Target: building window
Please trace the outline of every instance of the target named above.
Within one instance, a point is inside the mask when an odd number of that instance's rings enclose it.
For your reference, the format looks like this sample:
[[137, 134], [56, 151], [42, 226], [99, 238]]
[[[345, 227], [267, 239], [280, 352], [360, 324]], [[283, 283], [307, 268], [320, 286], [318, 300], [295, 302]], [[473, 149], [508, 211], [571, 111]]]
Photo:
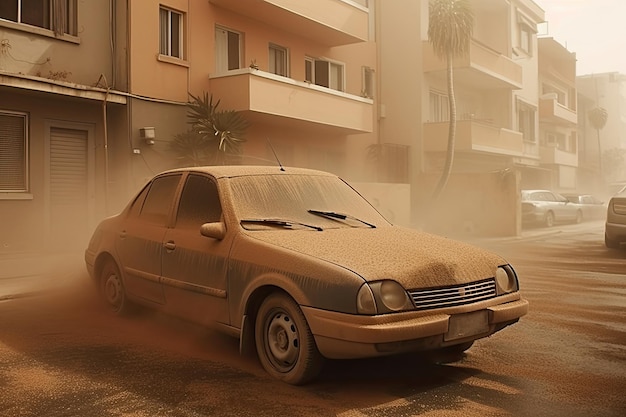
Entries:
[[518, 116], [518, 131], [522, 133], [524, 141], [529, 142], [535, 143], [536, 141], [535, 131], [536, 119], [536, 108], [529, 105], [518, 100], [517, 118]]
[[0, 111], [0, 192], [24, 192], [28, 191], [28, 139], [27, 134], [28, 118], [27, 114], [21, 113]]
[[182, 13], [161, 7], [160, 10], [160, 54], [183, 59], [183, 17]]
[[375, 71], [371, 68], [363, 65], [362, 70], [362, 87], [361, 96], [368, 98], [374, 98], [375, 84]]
[[434, 91], [430, 91], [429, 99], [430, 103], [429, 105], [430, 109], [429, 121], [434, 122], [445, 122], [450, 120], [449, 111], [449, 103], [448, 96], [444, 94]]
[[517, 21], [519, 29], [519, 48], [528, 55], [532, 57], [533, 51], [533, 38], [537, 31], [535, 22], [525, 16], [525, 15], [518, 11], [517, 14]]
[[305, 80], [314, 84], [340, 91], [344, 91], [345, 80], [344, 79], [344, 65], [340, 63], [328, 61], [328, 60], [305, 57]]
[[51, 30], [57, 35], [69, 34], [72, 35], [77, 35], [76, 26], [76, 0], [2, 0], [0, 3], [0, 19], [4, 19], [10, 21], [43, 28]]
[[217, 72], [233, 70], [241, 68], [242, 56], [242, 49], [241, 45], [242, 37], [240, 33], [220, 27], [216, 27], [215, 32], [215, 38], [216, 68]]
[[289, 73], [288, 66], [289, 68], [289, 57], [287, 48], [273, 44], [269, 44], [269, 72], [274, 74], [283, 76], [288, 77]]

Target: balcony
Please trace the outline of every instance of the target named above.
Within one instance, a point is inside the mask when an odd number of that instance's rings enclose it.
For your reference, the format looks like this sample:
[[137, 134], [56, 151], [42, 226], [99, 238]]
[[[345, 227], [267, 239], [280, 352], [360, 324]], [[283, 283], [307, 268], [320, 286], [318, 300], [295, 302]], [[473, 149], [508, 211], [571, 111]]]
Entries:
[[[476, 40], [471, 40], [469, 53], [464, 57], [455, 59], [453, 63], [455, 83], [471, 86], [477, 89], [522, 89], [522, 67], [511, 59], [484, 45]], [[425, 73], [432, 73], [441, 77], [445, 77], [446, 63], [435, 55], [431, 45], [428, 41], [423, 41], [423, 65]]]
[[562, 165], [574, 167], [578, 167], [578, 155], [575, 153], [564, 151], [559, 149], [555, 146], [540, 146], [539, 152], [541, 164], [554, 165]]
[[[492, 125], [485, 121], [473, 120], [457, 120], [456, 132], [455, 151], [468, 152], [476, 152], [514, 156], [523, 156], [523, 133]], [[447, 150], [448, 128], [448, 122], [438, 122], [434, 123], [425, 123], [423, 135], [424, 139], [424, 152], [444, 152]]]
[[340, 0], [317, 0], [313, 1], [287, 0], [208, 0], [213, 4], [220, 7], [261, 22], [266, 25], [272, 26], [328, 46], [337, 46], [363, 42], [369, 40], [369, 12], [366, 7]]
[[231, 110], [240, 111], [248, 121], [287, 128], [313, 130], [333, 135], [368, 133], [373, 131], [374, 109], [372, 100], [284, 77], [253, 69], [241, 69], [210, 77], [210, 90], [215, 99], [219, 99], [221, 108]]
[[559, 103], [556, 97], [550, 97], [550, 94], [540, 98], [539, 105], [539, 116], [541, 121], [561, 125], [568, 126], [577, 125], [577, 112]]

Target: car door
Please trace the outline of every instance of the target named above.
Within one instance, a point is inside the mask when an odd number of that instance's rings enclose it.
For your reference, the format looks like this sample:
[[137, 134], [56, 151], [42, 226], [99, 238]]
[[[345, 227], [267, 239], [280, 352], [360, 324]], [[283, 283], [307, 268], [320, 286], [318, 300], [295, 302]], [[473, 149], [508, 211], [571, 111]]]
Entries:
[[164, 303], [164, 294], [160, 283], [161, 269], [162, 244], [167, 227], [171, 220], [171, 214], [176, 191], [183, 173], [178, 173], [158, 177], [149, 184], [135, 201], [129, 215], [123, 223], [116, 242], [116, 247], [120, 261], [120, 266], [123, 270], [126, 291], [135, 296], [159, 304]]
[[555, 219], [560, 222], [571, 220], [575, 217], [576, 212], [571, 203], [564, 197], [559, 194], [550, 192], [550, 197], [551, 205], [553, 205], [555, 214]]
[[202, 324], [210, 324], [214, 322], [228, 323], [227, 288], [226, 276], [228, 256], [231, 244], [231, 236], [227, 232], [224, 239], [218, 240], [201, 235], [200, 228], [204, 223], [223, 222], [222, 209], [215, 180], [207, 175], [191, 173], [186, 178], [177, 209], [174, 227], [167, 230], [163, 238], [162, 281], [166, 303], [165, 307], [169, 312]]

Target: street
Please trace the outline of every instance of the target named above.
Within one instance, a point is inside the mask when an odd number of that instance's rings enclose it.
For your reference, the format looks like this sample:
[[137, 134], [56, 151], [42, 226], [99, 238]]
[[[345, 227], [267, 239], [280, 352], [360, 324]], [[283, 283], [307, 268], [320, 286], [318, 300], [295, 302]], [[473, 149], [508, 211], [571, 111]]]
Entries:
[[0, 416], [335, 416], [348, 417], [371, 416], [508, 416], [593, 417], [623, 416], [626, 412], [626, 250], [606, 250], [603, 241], [603, 222], [598, 221], [541, 230], [524, 239], [482, 239], [474, 243], [501, 254], [518, 270], [523, 296], [530, 301], [530, 313], [513, 326], [477, 343], [458, 361], [449, 363], [443, 356], [413, 354], [387, 358], [328, 362], [319, 379], [301, 388], [278, 382], [265, 373], [255, 358], [239, 356], [237, 340], [159, 314], [143, 312], [132, 318], [114, 317], [98, 299], [81, 263], [57, 277], [65, 285], [38, 295], [0, 301]]

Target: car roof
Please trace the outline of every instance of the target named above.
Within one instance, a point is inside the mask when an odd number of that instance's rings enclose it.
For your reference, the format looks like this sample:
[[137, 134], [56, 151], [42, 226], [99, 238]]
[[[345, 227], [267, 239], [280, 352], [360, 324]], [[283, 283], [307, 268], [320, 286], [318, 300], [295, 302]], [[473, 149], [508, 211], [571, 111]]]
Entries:
[[161, 173], [180, 172], [198, 172], [210, 174], [216, 178], [227, 178], [245, 176], [268, 175], [304, 175], [327, 176], [336, 176], [328, 172], [304, 168], [274, 166], [258, 165], [219, 165], [217, 166], [210, 166], [188, 167], [172, 169]]

